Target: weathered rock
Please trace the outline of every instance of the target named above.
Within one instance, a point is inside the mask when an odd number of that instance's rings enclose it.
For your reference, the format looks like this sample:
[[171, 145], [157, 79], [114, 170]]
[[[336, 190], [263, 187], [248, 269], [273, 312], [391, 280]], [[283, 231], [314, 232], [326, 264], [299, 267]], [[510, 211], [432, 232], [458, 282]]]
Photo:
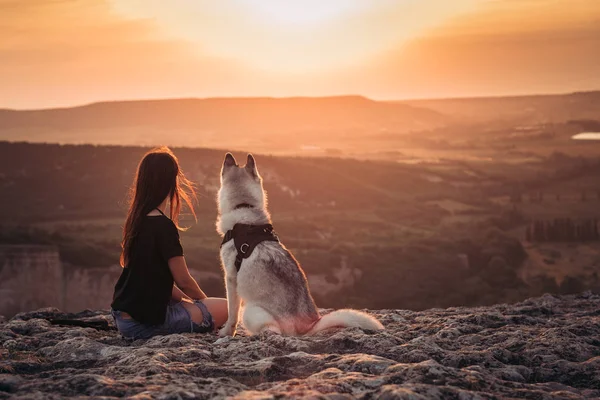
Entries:
[[[492, 307], [435, 309], [421, 312], [386, 310], [374, 312], [388, 329], [383, 332], [365, 332], [356, 328], [325, 332], [311, 337], [283, 337], [272, 333], [248, 337], [241, 328], [237, 337], [217, 342], [217, 336], [210, 334], [179, 334], [129, 342], [119, 337], [108, 312], [88, 311], [77, 314], [63, 313], [56, 309], [44, 309], [29, 313], [22, 313], [7, 321], [0, 320], [0, 398], [61, 398], [83, 396], [101, 397], [170, 398], [216, 398], [263, 399], [297, 397], [337, 399], [488, 399], [511, 398], [549, 399], [579, 399], [600, 398], [600, 296], [585, 292], [577, 296], [545, 296], [512, 305], [497, 305]], [[60, 326], [60, 320], [76, 319], [83, 326]]]

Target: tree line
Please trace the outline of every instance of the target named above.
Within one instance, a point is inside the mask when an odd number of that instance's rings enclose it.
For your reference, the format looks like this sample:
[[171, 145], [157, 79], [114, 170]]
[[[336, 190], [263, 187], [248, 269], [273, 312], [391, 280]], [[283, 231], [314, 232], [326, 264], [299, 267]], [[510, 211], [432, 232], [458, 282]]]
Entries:
[[558, 218], [553, 220], [536, 220], [527, 226], [526, 231], [526, 240], [530, 242], [559, 242], [563, 241], [570, 242], [579, 242], [596, 241], [600, 240], [600, 233], [597, 218], [574, 221], [569, 218]]

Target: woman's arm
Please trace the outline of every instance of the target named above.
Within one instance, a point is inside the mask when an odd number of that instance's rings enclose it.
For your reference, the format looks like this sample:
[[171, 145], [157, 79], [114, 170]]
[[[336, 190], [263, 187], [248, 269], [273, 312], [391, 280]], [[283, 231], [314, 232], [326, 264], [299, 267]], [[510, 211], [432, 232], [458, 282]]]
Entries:
[[185, 300], [192, 301], [192, 299], [184, 293], [174, 284], [173, 286], [172, 293], [172, 299], [173, 299], [178, 302]]
[[203, 291], [202, 291], [194, 278], [190, 275], [184, 256], [177, 256], [169, 259], [168, 264], [175, 282], [180, 291], [192, 299], [197, 300], [205, 299], [207, 297]]

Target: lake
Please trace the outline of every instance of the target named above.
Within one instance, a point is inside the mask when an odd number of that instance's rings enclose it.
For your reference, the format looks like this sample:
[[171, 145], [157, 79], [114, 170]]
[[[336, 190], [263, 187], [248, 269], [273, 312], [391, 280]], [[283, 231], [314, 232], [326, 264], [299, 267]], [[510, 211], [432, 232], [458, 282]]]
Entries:
[[572, 135], [572, 139], [579, 140], [600, 140], [600, 133], [598, 132], [583, 132], [585, 133], [580, 133], [573, 136]]

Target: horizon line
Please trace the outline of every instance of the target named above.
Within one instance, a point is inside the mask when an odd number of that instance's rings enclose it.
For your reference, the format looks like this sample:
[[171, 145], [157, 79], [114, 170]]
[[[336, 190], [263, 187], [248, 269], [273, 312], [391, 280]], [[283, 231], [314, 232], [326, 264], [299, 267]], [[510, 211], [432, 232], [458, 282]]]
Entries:
[[303, 99], [320, 99], [343, 98], [360, 98], [375, 102], [390, 103], [430, 101], [453, 101], [496, 99], [503, 99], [554, 96], [564, 96], [580, 94], [588, 94], [600, 92], [600, 88], [596, 89], [561, 92], [531, 93], [521, 93], [502, 95], [478, 95], [447, 97], [431, 97], [391, 98], [387, 99], [370, 97], [359, 94], [336, 94], [316, 96], [222, 96], [196, 97], [177, 97], [143, 98], [115, 99], [91, 101], [92, 102], [63, 106], [35, 108], [20, 108], [0, 107], [0, 111], [14, 111], [18, 112], [37, 111], [63, 110], [87, 107], [102, 104], [121, 103], [152, 102], [184, 100], [252, 100], [265, 99], [280, 100]]

